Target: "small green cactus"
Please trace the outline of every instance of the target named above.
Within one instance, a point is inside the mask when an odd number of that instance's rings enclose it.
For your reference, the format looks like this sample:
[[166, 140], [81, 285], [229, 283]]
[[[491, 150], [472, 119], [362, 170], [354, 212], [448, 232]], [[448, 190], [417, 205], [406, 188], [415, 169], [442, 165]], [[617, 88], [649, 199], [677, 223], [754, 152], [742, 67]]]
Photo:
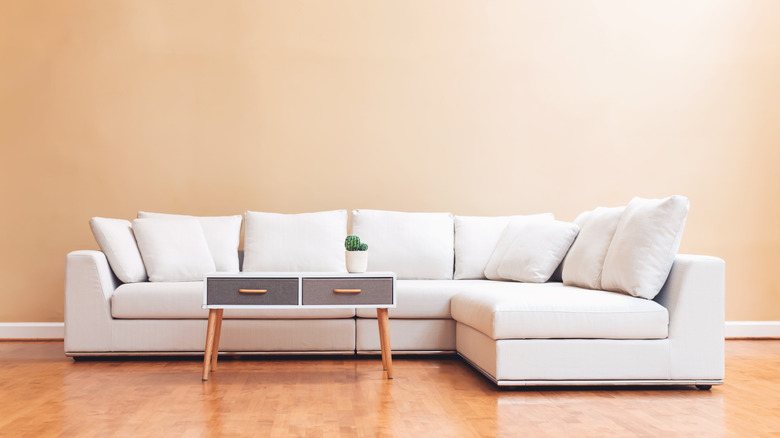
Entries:
[[368, 245], [360, 242], [360, 238], [356, 235], [350, 235], [346, 237], [345, 243], [345, 247], [347, 251], [365, 251], [368, 249]]

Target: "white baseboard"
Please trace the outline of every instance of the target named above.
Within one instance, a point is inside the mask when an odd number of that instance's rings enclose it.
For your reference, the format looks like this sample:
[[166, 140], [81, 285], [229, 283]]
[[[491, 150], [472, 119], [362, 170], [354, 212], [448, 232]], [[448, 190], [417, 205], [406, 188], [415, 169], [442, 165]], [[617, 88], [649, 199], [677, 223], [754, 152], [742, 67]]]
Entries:
[[732, 338], [780, 338], [780, 321], [726, 321], [725, 330], [725, 335], [727, 339]]
[[64, 323], [60, 322], [50, 323], [41, 323], [37, 322], [29, 323], [18, 323], [0, 322], [0, 339], [64, 339]]
[[[7, 323], [0, 323], [0, 339], [64, 339], [64, 323]], [[732, 338], [780, 338], [780, 321], [725, 321], [725, 335], [727, 339]]]

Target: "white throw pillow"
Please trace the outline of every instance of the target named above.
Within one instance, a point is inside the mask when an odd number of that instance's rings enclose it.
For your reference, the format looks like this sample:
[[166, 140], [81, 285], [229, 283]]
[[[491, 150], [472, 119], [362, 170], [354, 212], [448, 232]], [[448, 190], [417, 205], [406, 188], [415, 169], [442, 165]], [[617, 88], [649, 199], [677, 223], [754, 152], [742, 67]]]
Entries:
[[542, 283], [548, 281], [577, 236], [580, 227], [573, 223], [552, 220], [554, 221], [531, 221], [521, 226], [502, 259], [497, 270], [498, 275], [504, 279], [533, 283]]
[[296, 271], [333, 272], [346, 272], [345, 253], [344, 243], [347, 233], [347, 210], [295, 214], [284, 214], [246, 211], [246, 219], [243, 272], [292, 272]]
[[454, 231], [453, 218], [450, 213], [417, 213], [371, 210], [352, 210], [352, 234], [358, 235], [362, 242], [368, 243], [368, 270], [373, 271], [391, 271], [396, 273], [398, 279], [452, 279], [454, 260]]
[[503, 229], [487, 263], [484, 269], [484, 275], [487, 279], [496, 280], [501, 280], [502, 278], [498, 273], [498, 268], [505, 254], [520, 230], [527, 224], [532, 222], [547, 221], [553, 221], [552, 215], [542, 214], [537, 215], [521, 216], [513, 217]]
[[454, 216], [455, 234], [455, 279], [485, 279], [484, 271], [487, 265], [503, 231], [511, 220], [526, 218], [544, 218], [554, 220], [552, 212], [542, 214], [509, 216], [489, 217], [467, 216]]
[[581, 214], [574, 222], [580, 226], [580, 231], [564, 260], [563, 265], [562, 277], [564, 284], [598, 290], [602, 289], [601, 278], [605, 259], [619, 221], [625, 207], [617, 207], [611, 208], [599, 207], [592, 211]]
[[139, 211], [138, 218], [168, 218], [172, 219], [187, 218], [196, 218], [200, 223], [216, 268], [217, 272], [239, 272], [239, 267], [238, 248], [239, 248], [242, 219], [242, 215], [224, 216], [209, 216], [199, 217], [195, 216], [155, 213]]
[[116, 277], [124, 283], [143, 282], [147, 280], [147, 274], [133, 231], [131, 223], [127, 220], [93, 217], [90, 221], [90, 228], [101, 250], [105, 255]]
[[194, 218], [141, 218], [133, 220], [133, 229], [151, 282], [178, 281], [202, 281], [205, 275], [215, 271], [215, 266], [202, 228], [198, 220]]
[[679, 195], [663, 199], [650, 199], [634, 198], [626, 207], [620, 219], [605, 259], [602, 274], [602, 287], [606, 290], [624, 292], [634, 296], [652, 299], [657, 295], [667, 279], [678, 250], [689, 208], [689, 200]]
[[[566, 262], [568, 255], [571, 250], [570, 246], [569, 250], [563, 259], [552, 275], [549, 281], [552, 282], [562, 282], [563, 280], [562, 275], [563, 267]], [[589, 210], [578, 215], [573, 222], [578, 225], [581, 229], [583, 224], [588, 216], [591, 212]], [[576, 237], [575, 242], [576, 244]]]

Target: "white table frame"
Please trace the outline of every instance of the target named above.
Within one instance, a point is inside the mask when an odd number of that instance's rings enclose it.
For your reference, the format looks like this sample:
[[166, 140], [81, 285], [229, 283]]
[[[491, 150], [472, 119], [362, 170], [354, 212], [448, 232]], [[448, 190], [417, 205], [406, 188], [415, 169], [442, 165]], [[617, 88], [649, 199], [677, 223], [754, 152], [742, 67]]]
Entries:
[[[350, 274], [342, 272], [243, 272], [239, 273], [220, 273], [208, 274], [204, 282], [203, 303], [202, 308], [209, 310], [202, 380], [207, 381], [210, 372], [216, 372], [224, 309], [290, 309], [313, 308], [376, 308], [383, 369], [387, 379], [393, 379], [392, 355], [390, 338], [388, 308], [396, 308], [396, 289], [395, 285], [396, 275], [391, 272], [370, 272], [355, 274]], [[297, 305], [236, 305], [208, 304], [208, 278], [224, 278], [239, 279], [244, 277], [249, 278], [298, 278], [298, 294]], [[391, 278], [393, 282], [391, 304], [323, 305], [303, 305], [302, 291], [304, 278], [326, 278], [331, 279], [354, 278]]]

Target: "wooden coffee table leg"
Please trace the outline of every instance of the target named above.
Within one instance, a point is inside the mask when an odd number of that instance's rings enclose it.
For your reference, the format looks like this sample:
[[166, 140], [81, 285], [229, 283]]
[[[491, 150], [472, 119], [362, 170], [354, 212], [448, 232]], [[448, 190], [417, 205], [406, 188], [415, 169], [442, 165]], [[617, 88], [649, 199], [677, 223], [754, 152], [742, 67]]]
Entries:
[[392, 357], [391, 348], [389, 328], [388, 308], [377, 308], [377, 316], [380, 339], [383, 366], [387, 373], [387, 379], [393, 379]]
[[209, 312], [208, 324], [204, 357], [204, 362], [202, 378], [203, 381], [207, 381], [210, 368], [213, 350], [217, 321], [218, 309], [210, 309]]
[[378, 331], [380, 342], [380, 348], [383, 371], [387, 371], [386, 358], [384, 353], [385, 349], [385, 333], [383, 329], [383, 324], [380, 311], [383, 309], [377, 309], [377, 313]]
[[213, 347], [210, 371], [216, 371], [217, 367], [218, 355], [219, 348], [221, 335], [221, 331], [223, 319], [223, 315], [224, 309], [217, 309], [216, 326], [214, 338]]

